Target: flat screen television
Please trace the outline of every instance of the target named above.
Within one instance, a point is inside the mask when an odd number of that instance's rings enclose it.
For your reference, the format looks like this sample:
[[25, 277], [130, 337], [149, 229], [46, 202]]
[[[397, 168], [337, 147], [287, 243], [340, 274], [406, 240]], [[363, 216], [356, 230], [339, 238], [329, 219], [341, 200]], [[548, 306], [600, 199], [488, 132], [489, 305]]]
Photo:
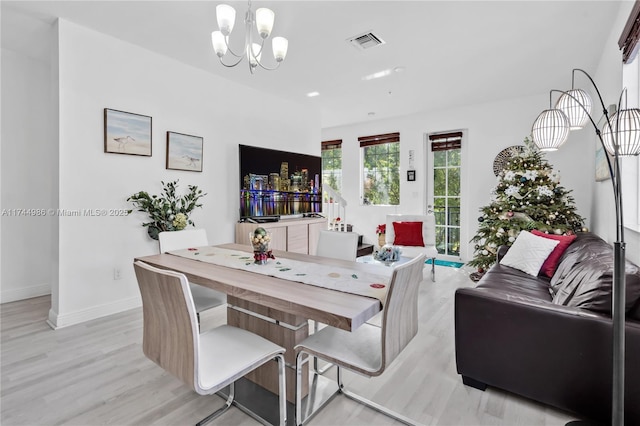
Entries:
[[279, 218], [308, 216], [320, 213], [322, 209], [321, 173], [322, 163], [320, 156], [316, 156], [245, 145], [239, 145], [239, 184], [240, 219], [275, 220]]

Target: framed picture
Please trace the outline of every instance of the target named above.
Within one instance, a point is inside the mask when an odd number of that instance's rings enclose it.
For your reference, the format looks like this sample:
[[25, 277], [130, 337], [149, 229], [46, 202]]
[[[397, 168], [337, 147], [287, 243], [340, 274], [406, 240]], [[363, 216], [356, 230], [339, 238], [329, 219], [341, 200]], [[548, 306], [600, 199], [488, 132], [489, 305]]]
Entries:
[[110, 153], [148, 156], [152, 156], [152, 117], [105, 108], [104, 111], [104, 153]]
[[[595, 178], [596, 182], [604, 181], [611, 178], [607, 160], [608, 156], [610, 161], [613, 161], [613, 157], [604, 149], [598, 138], [594, 138], [595, 144]], [[616, 112], [617, 108], [615, 104], [613, 104], [608, 107], [608, 112], [609, 116], [613, 116]], [[597, 127], [601, 128], [602, 123], [606, 123], [604, 113], [597, 123]]]
[[408, 170], [407, 173], [407, 181], [415, 181], [416, 179], [415, 170]]
[[203, 138], [201, 137], [174, 132], [168, 131], [167, 134], [166, 167], [167, 169], [191, 171], [202, 172], [203, 148]]
[[603, 148], [601, 144], [597, 140], [596, 144], [595, 163], [595, 179], [597, 182], [604, 181], [610, 178], [610, 175], [606, 156], [610, 156]]

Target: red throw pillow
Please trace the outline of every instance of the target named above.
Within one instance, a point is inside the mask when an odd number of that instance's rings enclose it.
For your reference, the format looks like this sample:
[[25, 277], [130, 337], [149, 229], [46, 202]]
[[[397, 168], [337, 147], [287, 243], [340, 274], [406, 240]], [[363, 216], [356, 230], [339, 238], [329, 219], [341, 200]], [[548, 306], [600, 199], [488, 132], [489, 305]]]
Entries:
[[394, 245], [411, 246], [424, 246], [424, 243], [422, 231], [422, 222], [393, 222], [394, 232], [395, 234]]
[[536, 230], [532, 230], [531, 233], [538, 236], [559, 241], [559, 243], [549, 255], [541, 267], [540, 272], [549, 277], [552, 277], [558, 266], [561, 256], [576, 238], [576, 235], [561, 235], [549, 234]]

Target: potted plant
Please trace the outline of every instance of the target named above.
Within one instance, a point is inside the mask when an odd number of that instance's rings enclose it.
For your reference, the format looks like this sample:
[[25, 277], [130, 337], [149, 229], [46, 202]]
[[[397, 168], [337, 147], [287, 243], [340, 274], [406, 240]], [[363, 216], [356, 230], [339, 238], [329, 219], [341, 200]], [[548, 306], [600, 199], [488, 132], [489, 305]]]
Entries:
[[[202, 207], [198, 200], [205, 195], [197, 186], [189, 185], [187, 194], [182, 196], [176, 195], [176, 189], [178, 185], [178, 180], [166, 183], [161, 181], [163, 188], [161, 195], [151, 195], [145, 191], [141, 191], [134, 194], [127, 198], [137, 209], [137, 211], [145, 212], [149, 215], [150, 221], [142, 224], [147, 230], [149, 237], [157, 241], [159, 232], [166, 231], [175, 231], [184, 229], [188, 225], [194, 225], [193, 221], [189, 218], [189, 214], [197, 207]], [[129, 209], [129, 214], [133, 211]]]

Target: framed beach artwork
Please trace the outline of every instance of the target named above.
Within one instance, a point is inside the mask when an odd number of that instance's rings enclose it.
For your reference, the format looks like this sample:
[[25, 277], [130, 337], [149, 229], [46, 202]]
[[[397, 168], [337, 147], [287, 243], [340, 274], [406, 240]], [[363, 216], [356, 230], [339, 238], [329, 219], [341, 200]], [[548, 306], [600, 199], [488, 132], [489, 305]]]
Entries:
[[603, 148], [599, 141], [596, 141], [595, 166], [595, 179], [597, 182], [604, 181], [610, 178], [610, 174], [606, 157], [609, 155]]
[[152, 118], [148, 116], [105, 108], [104, 111], [104, 152], [109, 153], [148, 156], [152, 156]]
[[201, 137], [174, 132], [167, 131], [166, 167], [167, 169], [191, 171], [202, 172], [203, 148], [203, 138]]

